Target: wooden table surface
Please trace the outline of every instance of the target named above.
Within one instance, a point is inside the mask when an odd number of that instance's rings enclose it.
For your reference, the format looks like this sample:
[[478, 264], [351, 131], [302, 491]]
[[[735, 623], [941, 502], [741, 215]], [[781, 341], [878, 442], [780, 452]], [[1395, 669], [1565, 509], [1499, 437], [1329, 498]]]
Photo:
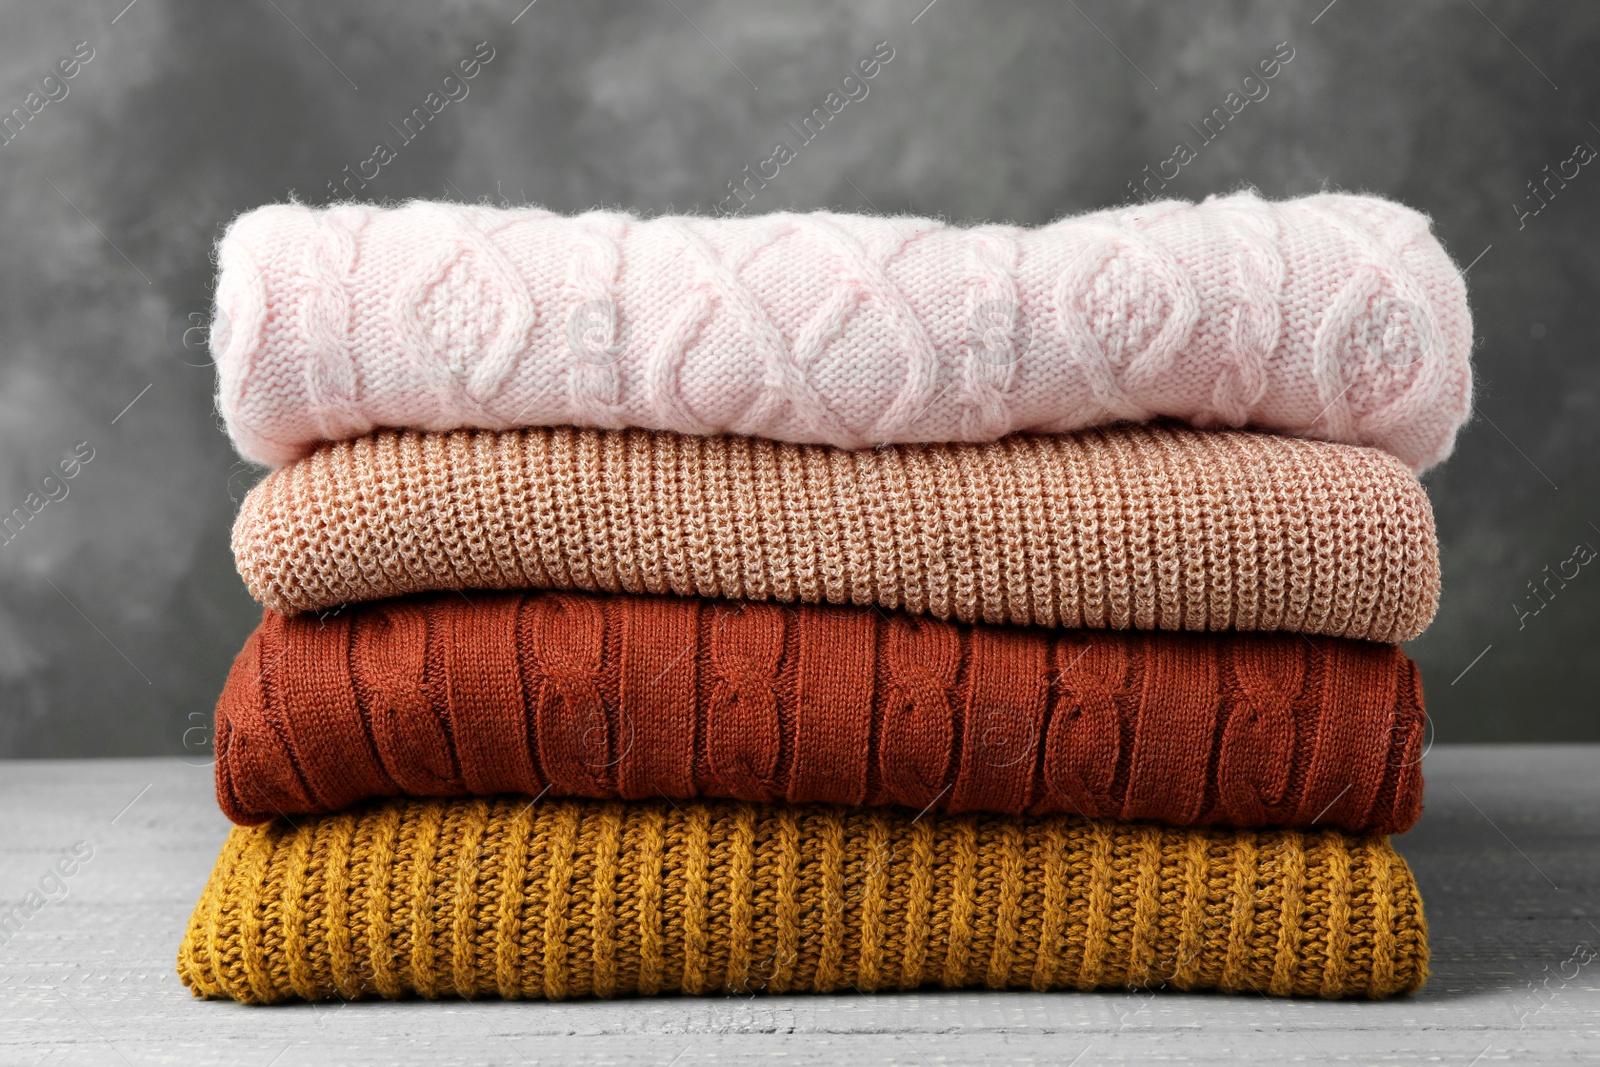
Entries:
[[213, 801], [210, 767], [176, 760], [0, 761], [0, 906], [9, 911], [76, 846], [90, 857], [14, 935], [0, 937], [0, 1063], [26, 1065], [204, 1063], [266, 1067], [407, 1062], [442, 1064], [652, 1064], [677, 1067], [779, 1055], [792, 1064], [1352, 1063], [1551, 1064], [1600, 1060], [1600, 746], [1437, 746], [1426, 759], [1427, 809], [1417, 829], [1397, 841], [1420, 882], [1431, 932], [1433, 978], [1419, 996], [1383, 1003], [1309, 1001], [1209, 994], [972, 992], [540, 1003], [421, 1001], [250, 1007], [193, 999], [174, 973], [174, 956], [184, 926], [228, 827]]

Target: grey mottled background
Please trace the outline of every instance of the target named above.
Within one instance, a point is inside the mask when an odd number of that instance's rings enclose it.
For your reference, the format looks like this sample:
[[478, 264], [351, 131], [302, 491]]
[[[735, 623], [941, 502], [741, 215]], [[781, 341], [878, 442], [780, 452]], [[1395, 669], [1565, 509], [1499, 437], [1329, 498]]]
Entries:
[[1526, 184], [1600, 136], [1600, 5], [1486, 0], [1134, 3], [1123, 0], [980, 4], [973, 0], [774, 3], [692, 0], [357, 3], [315, 0], [0, 2], [0, 113], [11, 111], [80, 40], [95, 58], [0, 151], [0, 513], [17, 506], [79, 441], [96, 450], [69, 489], [0, 550], [0, 756], [186, 753], [201, 761], [211, 707], [230, 661], [258, 616], [232, 569], [227, 532], [238, 499], [259, 474], [236, 461], [211, 409], [212, 374], [187, 318], [207, 305], [212, 242], [236, 212], [290, 195], [324, 203], [329, 179], [364, 157], [481, 40], [497, 52], [464, 101], [449, 106], [366, 190], [377, 197], [509, 198], [572, 212], [595, 205], [708, 212], [743, 165], [766, 158], [785, 121], [808, 112], [880, 40], [896, 51], [863, 100], [852, 104], [761, 194], [751, 210], [825, 207], [1031, 223], [1127, 200], [1127, 182], [1156, 162], [1283, 40], [1296, 50], [1264, 101], [1249, 105], [1167, 190], [1189, 199], [1251, 183], [1273, 198], [1332, 188], [1378, 192], [1425, 210], [1469, 278], [1477, 326], [1478, 409], [1451, 462], [1429, 476], [1443, 547], [1445, 594], [1438, 622], [1408, 650], [1422, 664], [1439, 739], [1600, 739], [1600, 567], [1585, 568], [1536, 616], [1517, 619], [1528, 588], [1585, 540], [1600, 548], [1599, 161], [1585, 168], [1534, 217]]

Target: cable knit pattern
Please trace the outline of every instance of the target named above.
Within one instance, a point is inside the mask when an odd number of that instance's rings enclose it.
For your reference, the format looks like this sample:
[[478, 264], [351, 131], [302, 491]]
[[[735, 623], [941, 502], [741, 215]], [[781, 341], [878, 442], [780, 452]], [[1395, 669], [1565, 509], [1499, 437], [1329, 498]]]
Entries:
[[330, 446], [268, 477], [248, 494], [233, 530], [235, 561], [252, 595], [274, 610], [293, 613], [428, 590], [554, 588], [810, 603], [871, 604], [944, 619], [1099, 629], [1286, 630], [1397, 643], [1420, 634], [1437, 609], [1439, 570], [1432, 514], [1423, 486], [1396, 459], [1376, 450], [1250, 433], [1152, 425], [1039, 437], [1015, 435], [990, 444], [908, 445], [853, 451], [734, 437], [688, 437], [664, 432], [551, 429], [440, 434], [386, 431]]
[[1417, 471], [1447, 457], [1471, 406], [1471, 325], [1464, 280], [1420, 213], [1374, 197], [1325, 194], [1272, 204], [1246, 192], [1194, 204], [1163, 202], [1104, 211], [1033, 228], [991, 225], [965, 229], [929, 219], [781, 213], [736, 219], [640, 218], [606, 211], [565, 218], [543, 210], [416, 202], [397, 207], [269, 205], [240, 216], [221, 241], [212, 346], [219, 373], [218, 404], [241, 455], [274, 467], [306, 455], [317, 443], [391, 426], [427, 430], [565, 425], [741, 434], [854, 448], [894, 442], [989, 441], [1015, 431], [1057, 432], [1165, 416], [1204, 426], [1245, 426], [1385, 449]]
[[671, 993], [724, 994], [871, 991], [935, 986], [1031, 989], [1172, 988], [1293, 995], [1383, 997], [1416, 991], [1427, 979], [1426, 927], [1413, 875], [1385, 838], [1315, 833], [1179, 830], [1060, 817], [1024, 818], [710, 802], [551, 801], [512, 796], [451, 801], [388, 801], [335, 814], [233, 829], [189, 924], [178, 958], [178, 974], [195, 995], [266, 1004], [295, 998], [430, 997], [575, 998]]
[[[438, 594], [360, 605], [324, 618], [268, 613], [237, 658], [216, 709], [217, 793], [223, 812], [239, 823], [330, 811], [367, 798], [416, 792], [454, 796], [507, 792], [631, 799], [655, 796], [904, 806], [910, 809], [1046, 814], [1243, 827], [1283, 825], [1391, 834], [1409, 829], [1422, 808], [1423, 697], [1416, 667], [1394, 646], [1302, 635], [1118, 633], [957, 624], [851, 607], [783, 606], [623, 595], [490, 593]], [[422, 790], [414, 789], [416, 767], [438, 768]]]

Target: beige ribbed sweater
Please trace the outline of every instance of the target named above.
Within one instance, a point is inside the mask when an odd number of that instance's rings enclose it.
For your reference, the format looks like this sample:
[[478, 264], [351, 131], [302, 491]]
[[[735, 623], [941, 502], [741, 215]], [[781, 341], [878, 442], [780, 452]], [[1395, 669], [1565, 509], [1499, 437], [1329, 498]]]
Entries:
[[1090, 628], [1288, 630], [1397, 643], [1420, 634], [1436, 610], [1439, 578], [1433, 516], [1423, 487], [1399, 460], [1376, 450], [1236, 431], [1205, 432], [1157, 424], [1055, 436], [1015, 436], [990, 444], [906, 445], [854, 451], [743, 438], [561, 428], [438, 434], [389, 431], [330, 445], [268, 476], [245, 500], [232, 535], [238, 568], [253, 595], [273, 610], [293, 613], [426, 590], [560, 588], [768, 600], [868, 604], [959, 620]]

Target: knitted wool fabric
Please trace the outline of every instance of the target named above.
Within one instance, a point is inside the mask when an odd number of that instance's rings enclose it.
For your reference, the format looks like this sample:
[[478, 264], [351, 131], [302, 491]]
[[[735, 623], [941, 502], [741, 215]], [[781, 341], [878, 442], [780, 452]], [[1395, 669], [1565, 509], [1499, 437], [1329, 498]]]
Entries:
[[1424, 719], [1417, 668], [1394, 646], [1301, 635], [1124, 633], [962, 625], [861, 608], [790, 607], [623, 595], [489, 593], [467, 601], [448, 593], [360, 606], [324, 619], [268, 613], [235, 662], [216, 712], [217, 790], [222, 810], [238, 823], [333, 810], [373, 796], [523, 793], [633, 799], [660, 796], [904, 805], [912, 810], [1025, 812], [1189, 824], [1317, 826], [1383, 834], [1408, 829], [1421, 811]]
[[268, 477], [248, 494], [233, 530], [235, 562], [253, 596], [276, 611], [291, 613], [426, 590], [564, 588], [763, 600], [871, 604], [942, 618], [1083, 628], [1290, 630], [1397, 643], [1420, 634], [1436, 611], [1439, 577], [1433, 516], [1423, 487], [1396, 459], [1374, 450], [1232, 431], [1207, 432], [1157, 425], [1052, 437], [1016, 436], [984, 445], [896, 446], [858, 452], [745, 438], [702, 438], [641, 431], [542, 430], [432, 434], [385, 432], [328, 447]]
[[1246, 426], [1383, 448], [1418, 470], [1444, 459], [1470, 410], [1472, 330], [1464, 280], [1420, 213], [1374, 197], [1325, 194], [1273, 204], [1244, 193], [1193, 204], [1166, 202], [1101, 211], [1033, 229], [994, 225], [963, 229], [930, 219], [784, 213], [722, 220], [593, 212], [568, 219], [543, 210], [417, 202], [398, 207], [273, 205], [240, 216], [222, 240], [212, 347], [219, 373], [219, 408], [242, 455], [273, 466], [301, 457], [319, 441], [349, 438], [383, 426], [435, 430], [572, 424], [741, 434], [854, 448], [892, 442], [990, 441], [1013, 431], [1054, 432], [1169, 415], [1202, 426]]
[[1163, 986], [1304, 995], [1382, 997], [1419, 989], [1427, 974], [1426, 930], [1412, 874], [1385, 838], [1318, 833], [1180, 830], [1079, 819], [897, 814], [891, 810], [705, 802], [532, 801], [508, 797], [449, 801], [389, 801], [330, 815], [233, 830], [193, 915], [177, 961], [180, 977], [199, 995], [253, 1002], [414, 994], [553, 999], [634, 994], [862, 991], [930, 986], [1052, 989]]

